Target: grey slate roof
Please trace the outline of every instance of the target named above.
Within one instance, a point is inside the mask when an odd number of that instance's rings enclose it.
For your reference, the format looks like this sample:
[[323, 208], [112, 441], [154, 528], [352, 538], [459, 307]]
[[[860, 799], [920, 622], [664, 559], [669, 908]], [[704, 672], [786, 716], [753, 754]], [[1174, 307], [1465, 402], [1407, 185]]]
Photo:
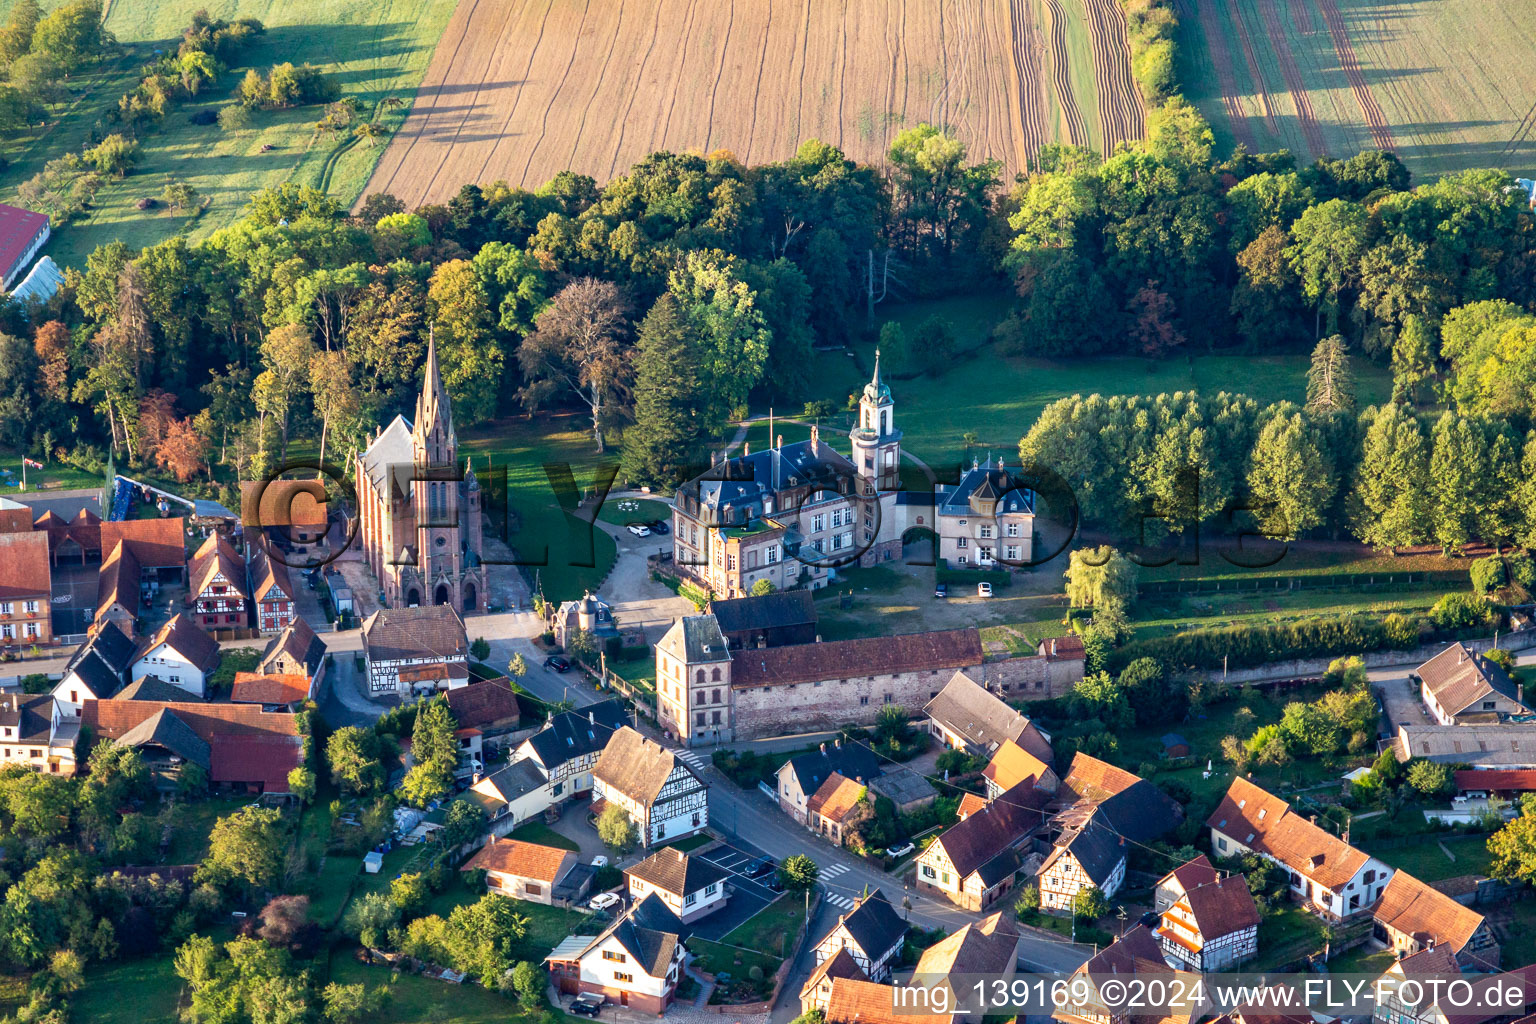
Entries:
[[769, 629], [818, 622], [813, 596], [810, 590], [792, 590], [711, 602], [710, 608], [721, 632], [728, 633], [760, 629]]
[[1050, 764], [1052, 757], [1051, 749], [1031, 726], [1030, 718], [1010, 706], [971, 678], [963, 671], [956, 671], [940, 692], [923, 709], [928, 717], [971, 743], [992, 752], [1005, 740], [1012, 740], [1038, 758]]
[[664, 847], [641, 862], [625, 870], [627, 874], [638, 878], [667, 892], [682, 896], [700, 891], [710, 884], [724, 881], [731, 873], [703, 857], [690, 856], [671, 847]]
[[553, 772], [556, 767], [571, 759], [600, 751], [606, 746], [613, 732], [625, 724], [626, 715], [621, 702], [614, 699], [552, 716], [542, 729], [526, 740], [546, 770]]
[[1034, 494], [1016, 484], [1005, 469], [992, 463], [990, 457], [986, 462], [965, 471], [954, 486], [942, 485], [935, 489], [933, 501], [938, 515], [962, 516], [973, 515], [969, 502], [973, 494], [980, 498], [1000, 499], [997, 508], [998, 514], [1032, 512], [1034, 507]]
[[109, 620], [104, 622], [101, 629], [84, 644], [79, 647], [66, 666], [65, 676], [72, 672], [79, 676], [98, 698], [109, 698], [122, 688], [127, 668], [131, 663], [135, 648], [134, 642]]
[[851, 480], [856, 474], [853, 464], [826, 442], [820, 442], [816, 452], [812, 453], [811, 442], [807, 440], [774, 448], [768, 448], [733, 458], [713, 467], [707, 475], [713, 479], [698, 478], [684, 485], [680, 490], [696, 493], [701, 506], [717, 510], [735, 510], [738, 518], [721, 515], [722, 523], [735, 524], [763, 515], [763, 497], [772, 497], [782, 490], [822, 482], [828, 490], [837, 490], [839, 481]]
[[[547, 780], [534, 764], [527, 760], [515, 761], [491, 774], [481, 781], [482, 786], [488, 783], [493, 786], [501, 798], [501, 803], [509, 803], [543, 786]], [[467, 795], [483, 804], [490, 803], [489, 795], [471, 790]]]
[[582, 955], [610, 935], [622, 945], [643, 971], [653, 977], [663, 977], [679, 943], [684, 942], [692, 931], [655, 895], [650, 893], [588, 944]]
[[173, 711], [163, 708], [120, 736], [116, 742], [124, 746], [137, 747], [151, 744], [160, 746], [185, 760], [198, 764], [206, 770], [211, 767], [211, 747], [194, 730]]
[[404, 493], [414, 475], [414, 453], [411, 425], [398, 414], [360, 456], [362, 470], [368, 477], [379, 494], [387, 496], [393, 493]]
[[703, 663], [726, 662], [732, 659], [716, 614], [703, 614], [683, 617], [677, 620], [657, 643], [657, 647], [686, 663]]
[[464, 625], [452, 607], [447, 605], [401, 608], [383, 608], [371, 614], [362, 626], [362, 642], [370, 660], [386, 661], [419, 659], [433, 657], [445, 660], [463, 659], [467, 657], [468, 643]]
[[1075, 858], [1095, 885], [1102, 887], [1109, 879], [1120, 859], [1125, 856], [1125, 848], [1121, 843], [1120, 838], [1107, 823], [1097, 813], [1091, 816], [1085, 827], [1064, 838], [1065, 842], [1060, 842], [1042, 867], [1042, 872], [1046, 865], [1068, 852]]
[[813, 794], [834, 771], [846, 778], [867, 783], [882, 773], [882, 765], [874, 753], [861, 744], [849, 743], [819, 751], [798, 755], [785, 764], [807, 798]]
[[841, 922], [860, 949], [872, 959], [877, 958], [894, 945], [906, 934], [907, 926], [878, 887], [862, 899], [856, 907], [842, 918]]

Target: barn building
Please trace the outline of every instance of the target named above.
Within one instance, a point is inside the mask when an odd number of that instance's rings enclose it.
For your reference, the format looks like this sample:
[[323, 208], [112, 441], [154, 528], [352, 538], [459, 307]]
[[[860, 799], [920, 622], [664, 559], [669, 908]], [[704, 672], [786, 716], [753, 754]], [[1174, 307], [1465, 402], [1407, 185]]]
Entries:
[[50, 223], [47, 215], [0, 203], [0, 286], [9, 289], [19, 278], [50, 237]]

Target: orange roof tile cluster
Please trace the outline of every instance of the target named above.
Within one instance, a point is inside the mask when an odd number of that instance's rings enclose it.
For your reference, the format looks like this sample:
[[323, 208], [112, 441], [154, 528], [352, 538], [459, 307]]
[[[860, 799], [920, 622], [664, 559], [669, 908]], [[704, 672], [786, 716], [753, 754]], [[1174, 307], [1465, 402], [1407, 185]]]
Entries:
[[218, 577], [222, 576], [224, 583], [237, 595], [243, 598], [249, 598], [245, 563], [227, 539], [216, 532], [209, 536], [197, 550], [190, 564], [190, 582], [189, 593], [194, 598], [206, 593]]
[[1374, 911], [1374, 921], [1398, 932], [1421, 938], [1432, 938], [1437, 946], [1448, 947], [1457, 954], [1464, 949], [1484, 922], [1483, 916], [1400, 869], [1395, 872], [1383, 891]]
[[847, 778], [836, 772], [832, 772], [807, 803], [808, 814], [817, 814], [839, 824], [863, 797], [866, 788], [863, 784]]
[[264, 782], [268, 792], [287, 792], [287, 772], [303, 763], [303, 746], [296, 715], [284, 712], [263, 712], [258, 705], [185, 701], [117, 700], [86, 699], [81, 709], [81, 726], [103, 739], [117, 739], [163, 711], [170, 712], [212, 748], [211, 779], [216, 782]]
[[0, 533], [0, 599], [47, 598], [51, 592], [51, 567], [47, 534], [39, 532], [19, 532], [15, 533]]
[[234, 678], [230, 701], [237, 703], [264, 704], [289, 704], [305, 700], [309, 696], [310, 678], [299, 674], [264, 674], [256, 672], [237, 672]]
[[934, 1021], [951, 1021], [953, 1015], [923, 1013], [905, 1007], [898, 1011], [895, 1006], [895, 987], [862, 980], [839, 977], [833, 980], [824, 1016], [826, 1024], [909, 1024], [918, 1019]]
[[1046, 763], [1011, 740], [1005, 740], [999, 746], [983, 772], [984, 777], [992, 782], [1002, 790], [1009, 790], [1019, 783], [1032, 778], [1038, 783], [1050, 769]]
[[113, 521], [105, 521], [100, 524], [101, 551], [110, 552], [120, 540], [126, 544], [141, 567], [149, 569], [186, 566], [185, 533], [185, 519], [178, 517], [174, 518]]
[[1063, 781], [1063, 788], [1077, 798], [1101, 803], [1143, 781], [1139, 776], [1080, 752], [1074, 757], [1066, 777]]
[[1204, 853], [1184, 863], [1160, 879], [1157, 884], [1160, 886], [1172, 879], [1184, 891], [1215, 882], [1218, 878], [1216, 871]]
[[1456, 788], [1463, 792], [1474, 790], [1505, 791], [1529, 791], [1536, 790], [1536, 770], [1528, 769], [1472, 769], [1455, 771], [1453, 775]]
[[1366, 854], [1345, 843], [1337, 837], [1291, 811], [1288, 803], [1241, 777], [1233, 781], [1221, 803], [1206, 822], [1208, 826], [1228, 836], [1244, 846], [1274, 859], [1329, 889], [1336, 889], [1349, 881], [1368, 859]]
[[978, 794], [966, 792], [957, 808], [957, 817], [962, 820], [971, 814], [981, 810], [987, 805], [987, 800]]
[[570, 851], [513, 839], [492, 837], [460, 870], [482, 869], [492, 872], [531, 879], [553, 885], [575, 860], [575, 854]]
[[1223, 879], [1189, 889], [1180, 902], [1188, 907], [1202, 937], [1207, 941], [1257, 926], [1261, 918], [1244, 875], [1232, 874]]

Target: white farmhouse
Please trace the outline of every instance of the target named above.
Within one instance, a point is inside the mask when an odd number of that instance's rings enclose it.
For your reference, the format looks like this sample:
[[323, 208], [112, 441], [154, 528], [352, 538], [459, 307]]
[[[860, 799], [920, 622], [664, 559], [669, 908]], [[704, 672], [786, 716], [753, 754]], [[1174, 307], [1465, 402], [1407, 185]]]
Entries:
[[362, 625], [361, 636], [370, 689], [374, 693], [425, 693], [468, 685], [468, 642], [463, 622], [450, 605], [380, 609], [368, 617]]
[[207, 677], [217, 668], [220, 656], [218, 643], [186, 614], [178, 614], [143, 641], [134, 656], [130, 673], [132, 678], [152, 676], [200, 698], [205, 697]]
[[708, 824], [707, 784], [684, 762], [667, 749], [626, 726], [615, 731], [593, 769], [593, 809], [598, 814], [609, 804], [622, 807], [638, 827], [642, 845], [647, 847], [702, 831]]

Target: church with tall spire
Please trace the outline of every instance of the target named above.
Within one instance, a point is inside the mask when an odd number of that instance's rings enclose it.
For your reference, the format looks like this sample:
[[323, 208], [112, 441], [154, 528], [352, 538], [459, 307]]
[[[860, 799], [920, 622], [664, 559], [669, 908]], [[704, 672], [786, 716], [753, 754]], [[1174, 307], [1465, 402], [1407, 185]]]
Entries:
[[487, 573], [483, 562], [482, 494], [472, 469], [459, 461], [450, 399], [442, 380], [435, 338], [430, 336], [422, 389], [414, 409], [414, 423], [400, 416], [372, 436], [366, 448], [355, 456], [358, 515], [357, 541], [371, 570], [379, 580], [382, 603], [391, 608], [447, 604], [461, 615], [483, 609], [486, 598]]

